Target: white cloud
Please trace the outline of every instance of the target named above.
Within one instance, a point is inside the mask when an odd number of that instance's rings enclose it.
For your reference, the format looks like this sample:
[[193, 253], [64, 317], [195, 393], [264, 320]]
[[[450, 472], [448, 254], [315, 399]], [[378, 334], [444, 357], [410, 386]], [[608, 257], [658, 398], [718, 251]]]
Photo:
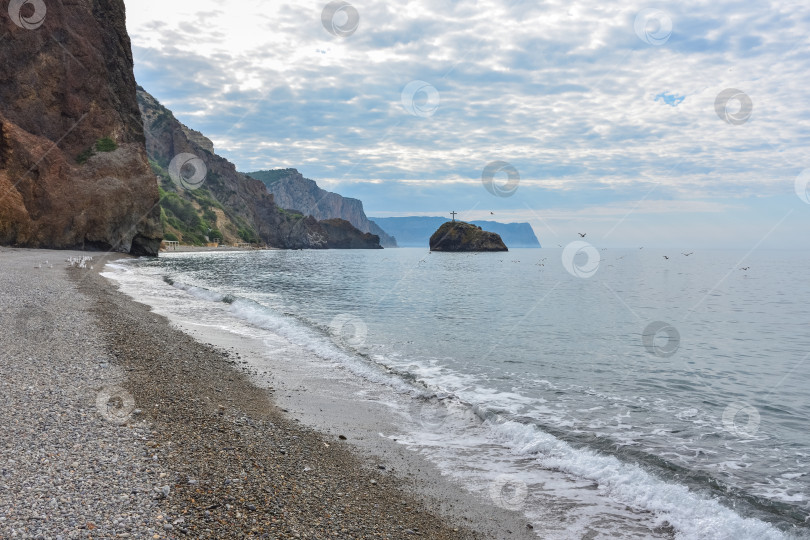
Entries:
[[[648, 4], [639, 2], [617, 6], [597, 1], [481, 1], [419, 0], [396, 4], [381, 1], [357, 2], [361, 25], [345, 40], [329, 34], [321, 25], [322, 4], [274, 1], [140, 0], [129, 3], [128, 21], [139, 81], [183, 120], [206, 133], [241, 170], [293, 166], [329, 185], [346, 185], [356, 181], [449, 182], [463, 190], [479, 181], [482, 167], [495, 159], [509, 162], [519, 169], [525, 186], [564, 191], [610, 188], [624, 192], [629, 202], [640, 199], [651, 184], [659, 184], [670, 196], [693, 202], [698, 194], [708, 198], [783, 193], [786, 180], [810, 165], [806, 97], [810, 74], [807, 68], [810, 5], [781, 2], [747, 3], [725, 0], [708, 3], [693, 1], [667, 6], [673, 33], [663, 46], [648, 45], [635, 34], [635, 17]], [[427, 118], [409, 115], [401, 104], [401, 90], [412, 80], [425, 80], [438, 90], [442, 104]], [[745, 92], [754, 103], [750, 119], [742, 125], [728, 125], [715, 113], [715, 99], [722, 90], [733, 87]], [[655, 97], [663, 93], [683, 98], [674, 107]]]

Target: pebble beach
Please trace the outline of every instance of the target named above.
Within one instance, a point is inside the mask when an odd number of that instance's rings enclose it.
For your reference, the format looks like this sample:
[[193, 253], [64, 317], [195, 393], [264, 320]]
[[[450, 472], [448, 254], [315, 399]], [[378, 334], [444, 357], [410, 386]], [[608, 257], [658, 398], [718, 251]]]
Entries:
[[[236, 367], [232, 353], [199, 343], [141, 305], [128, 299], [98, 273], [114, 255], [2, 248], [0, 252], [0, 296], [3, 304], [0, 340], [0, 426], [0, 538], [483, 538], [470, 526], [439, 515], [381, 464], [353, 453], [345, 436], [325, 435], [299, 425], [274, 405], [269, 391], [254, 386]], [[68, 268], [67, 258], [93, 257], [91, 261]]]

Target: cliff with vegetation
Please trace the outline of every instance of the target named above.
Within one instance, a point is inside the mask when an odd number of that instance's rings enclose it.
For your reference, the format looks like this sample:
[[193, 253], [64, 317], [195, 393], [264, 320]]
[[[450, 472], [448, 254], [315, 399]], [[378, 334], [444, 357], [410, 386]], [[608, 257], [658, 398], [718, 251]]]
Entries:
[[[279, 248], [380, 248], [379, 237], [361, 232], [348, 223], [339, 227], [332, 223], [324, 223], [300, 212], [279, 207], [262, 182], [237, 172], [234, 165], [214, 152], [214, 147], [210, 140], [179, 122], [172, 113], [143, 89], [138, 87], [138, 100], [146, 134], [146, 146], [152, 168], [160, 183], [161, 221], [167, 238], [195, 245], [219, 238], [226, 243], [239, 242], [260, 243]], [[176, 157], [185, 155], [193, 157], [190, 171], [180, 170], [172, 171], [171, 166]], [[194, 181], [183, 181], [184, 175], [189, 175]]]
[[162, 237], [158, 188], [146, 158], [141, 118], [138, 109], [130, 43], [125, 26], [124, 0], [84, 2], [47, 1], [47, 13], [36, 14], [36, 4], [23, 4], [25, 20], [7, 16], [5, 6], [0, 21], [0, 126], [0, 243], [14, 246], [110, 250], [142, 255], [156, 255]]
[[327, 191], [319, 187], [315, 181], [304, 177], [298, 170], [292, 168], [251, 172], [245, 174], [263, 182], [270, 193], [274, 195], [276, 203], [282, 208], [293, 209], [306, 215], [310, 215], [319, 220], [339, 218], [347, 221], [363, 232], [368, 232], [379, 236], [381, 244], [385, 247], [397, 247], [396, 240], [388, 234], [376, 223], [369, 220], [364, 211], [362, 200], [344, 197], [336, 193]]
[[444, 223], [431, 237], [429, 241], [430, 251], [459, 252], [491, 252], [508, 251], [507, 247], [498, 234], [485, 231], [480, 227], [465, 222], [456, 221]]

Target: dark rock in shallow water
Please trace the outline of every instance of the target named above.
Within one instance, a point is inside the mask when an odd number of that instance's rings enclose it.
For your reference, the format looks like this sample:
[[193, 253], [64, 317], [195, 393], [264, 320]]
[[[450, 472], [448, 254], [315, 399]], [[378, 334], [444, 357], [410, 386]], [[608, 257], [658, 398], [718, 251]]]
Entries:
[[429, 242], [431, 251], [460, 252], [490, 252], [509, 251], [498, 234], [484, 231], [479, 227], [465, 222], [445, 222], [431, 237]]

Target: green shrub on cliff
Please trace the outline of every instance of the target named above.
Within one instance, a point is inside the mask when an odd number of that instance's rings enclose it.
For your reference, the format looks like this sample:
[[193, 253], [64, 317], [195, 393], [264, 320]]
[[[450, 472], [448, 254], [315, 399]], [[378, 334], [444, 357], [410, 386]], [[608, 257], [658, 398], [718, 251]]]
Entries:
[[203, 211], [203, 219], [207, 221], [209, 224], [216, 225], [217, 221], [217, 216], [215, 212], [209, 208], [204, 210]]
[[115, 151], [118, 147], [114, 140], [108, 137], [103, 137], [105, 138], [98, 139], [94, 145], [80, 153], [76, 158], [76, 162], [80, 164], [84, 164], [93, 156], [98, 152], [110, 152]]
[[208, 233], [209, 225], [200, 216], [192, 203], [180, 197], [177, 193], [169, 192], [159, 189], [161, 194], [160, 202], [161, 210], [161, 220], [165, 230], [167, 225], [181, 232], [183, 243], [198, 245], [205, 243], [205, 237]]
[[[153, 173], [160, 178], [159, 186], [162, 190], [174, 192], [176, 191], [176, 187], [170, 176], [165, 169], [158, 164], [158, 162], [150, 158], [149, 163]], [[161, 192], [161, 197], [164, 195]]]
[[280, 213], [293, 219], [302, 219], [305, 217], [302, 213], [294, 211], [284, 209], [280, 207], [278, 209]]
[[203, 188], [200, 188], [195, 190], [187, 190], [186, 193], [189, 197], [199, 204], [202, 209], [205, 210], [211, 207], [224, 210], [222, 204], [214, 198], [209, 191]]
[[77, 164], [83, 164], [87, 162], [94, 154], [93, 148], [89, 148], [77, 155], [76, 160]]
[[96, 151], [101, 152], [110, 152], [115, 151], [118, 147], [117, 143], [109, 137], [105, 137], [100, 139], [96, 142], [95, 147]]
[[255, 243], [259, 242], [257, 234], [251, 229], [247, 228], [239, 229], [238, 233], [240, 237], [244, 242], [251, 243]]

